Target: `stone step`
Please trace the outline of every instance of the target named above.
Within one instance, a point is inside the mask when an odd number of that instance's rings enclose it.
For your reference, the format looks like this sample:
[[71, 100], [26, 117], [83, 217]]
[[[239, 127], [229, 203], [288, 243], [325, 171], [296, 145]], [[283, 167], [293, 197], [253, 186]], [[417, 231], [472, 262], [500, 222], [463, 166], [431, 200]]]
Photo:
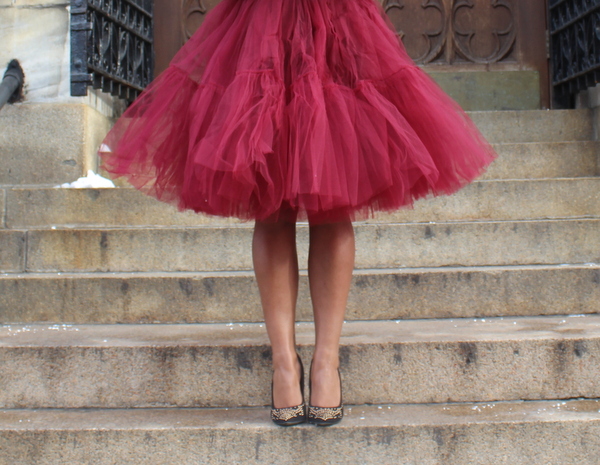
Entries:
[[541, 105], [540, 98], [540, 76], [538, 71], [528, 70], [507, 70], [501, 71], [479, 70], [459, 71], [447, 69], [441, 72], [437, 65], [426, 65], [422, 68], [439, 84], [441, 88], [465, 110], [479, 111], [502, 110], [523, 110], [540, 109]]
[[[264, 324], [240, 324], [182, 325], [11, 325], [0, 326], [0, 408], [34, 408], [215, 407], [262, 406], [270, 403], [270, 351]], [[349, 404], [461, 402], [558, 399], [579, 397], [600, 398], [600, 315], [508, 318], [348, 322], [344, 324], [340, 355], [345, 401]], [[307, 366], [315, 333], [312, 324], [298, 322], [296, 330], [299, 350]]]
[[[499, 158], [481, 175], [480, 180], [515, 180], [598, 176], [600, 172], [599, 142], [591, 140], [555, 140], [551, 138], [550, 142], [542, 140], [530, 142], [500, 143], [493, 144]], [[118, 186], [128, 187], [127, 183], [122, 177], [114, 181]], [[106, 177], [111, 177], [106, 173], [102, 173]]]
[[598, 142], [590, 141], [583, 141], [579, 142], [544, 142], [505, 144], [494, 145], [499, 157], [480, 178], [485, 180], [500, 179], [518, 179], [593, 176], [600, 174], [598, 152]]
[[88, 169], [96, 169], [96, 161], [95, 150], [110, 127], [110, 119], [85, 104], [61, 103], [43, 103], [37, 104], [28, 103], [6, 106], [0, 114], [0, 185], [41, 184], [71, 182], [86, 173]]
[[477, 111], [468, 113], [484, 136], [491, 143], [553, 142], [593, 140], [594, 136], [593, 119], [591, 110], [583, 109], [579, 110], [550, 110], [502, 111]]
[[[15, 230], [0, 230], [0, 244], [15, 245], [14, 249], [4, 251], [0, 255], [0, 272], [76, 272], [199, 271], [227, 271], [252, 269], [250, 248], [252, 233], [251, 226], [240, 227], [71, 229]], [[579, 264], [600, 262], [600, 219], [586, 219], [482, 222], [458, 222], [419, 224], [357, 224], [355, 228], [357, 241], [356, 269], [379, 268], [543, 264]], [[306, 262], [308, 227], [302, 224], [299, 228], [299, 252], [301, 268]]]
[[136, 465], [259, 464], [294, 464], [303, 463], [356, 465], [360, 464], [521, 465], [597, 465], [600, 454], [600, 402], [596, 399], [424, 405], [393, 405], [347, 406], [343, 422], [332, 428], [317, 428], [307, 424], [284, 430], [270, 423], [268, 409], [130, 409], [106, 410], [0, 410], [0, 462], [15, 465], [36, 464], [43, 465], [92, 463], [96, 465]]
[[6, 231], [0, 230], [0, 271], [16, 271], [25, 269], [26, 239], [26, 235], [25, 231]]
[[[95, 149], [110, 126], [109, 119], [85, 105], [71, 104], [23, 104], [5, 108], [0, 117], [0, 185], [40, 184], [45, 185], [73, 181], [97, 165], [94, 156]], [[526, 111], [494, 111], [469, 113], [486, 138], [493, 143], [592, 141], [594, 136], [591, 110], [530, 110]], [[44, 137], [32, 137], [31, 134], [44, 134]]]
[[[85, 324], [138, 323], [205, 323], [260, 322], [263, 318], [253, 272], [195, 273], [174, 273], [33, 273], [0, 275], [0, 323], [33, 323], [37, 322]], [[600, 313], [600, 265], [557, 265], [543, 266], [532, 266], [419, 268], [386, 270], [356, 270], [347, 308], [347, 320], [523, 316]], [[306, 272], [301, 274], [297, 314], [299, 321], [313, 321]]]
[[[477, 220], [516, 220], [538, 218], [560, 218], [600, 216], [600, 177], [497, 181], [477, 181], [451, 196], [442, 196], [417, 202], [413, 210], [405, 209], [389, 214], [378, 214], [375, 220], [368, 222], [413, 222]], [[132, 188], [114, 189], [68, 189], [16, 188], [7, 190], [5, 219], [7, 228], [15, 229], [42, 228], [53, 226], [84, 226], [88, 227], [165, 225], [172, 226], [226, 225], [240, 224], [234, 219], [210, 217], [189, 212], [179, 212], [176, 207], [155, 200]]]

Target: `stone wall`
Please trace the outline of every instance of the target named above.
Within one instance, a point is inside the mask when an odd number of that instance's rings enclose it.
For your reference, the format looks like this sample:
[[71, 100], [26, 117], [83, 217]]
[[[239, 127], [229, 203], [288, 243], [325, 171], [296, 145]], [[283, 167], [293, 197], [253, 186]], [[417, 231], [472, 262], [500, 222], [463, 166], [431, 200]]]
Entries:
[[69, 96], [69, 2], [64, 0], [0, 0], [0, 44], [0, 65], [4, 68], [12, 57], [19, 60], [26, 74], [27, 90], [27, 100], [37, 102], [61, 99]]
[[10, 167], [10, 176], [0, 176], [0, 184], [19, 184], [38, 176], [36, 182], [61, 182], [72, 181], [87, 173], [88, 169], [96, 170], [98, 162], [96, 150], [115, 118], [123, 111], [124, 103], [108, 94], [89, 88], [87, 97], [70, 97], [70, 2], [66, 0], [0, 0], [0, 76], [4, 74], [8, 62], [12, 59], [18, 59], [25, 73], [25, 99], [23, 103], [5, 106], [0, 113], [0, 165]]
[[70, 97], [70, 36], [69, 29], [70, 21], [69, 12], [71, 3], [67, 0], [0, 0], [0, 68], [3, 74], [9, 61], [14, 58], [18, 59], [25, 72], [25, 103], [79, 103], [88, 105], [109, 117], [114, 117], [115, 101], [111, 96], [90, 89], [88, 97]]

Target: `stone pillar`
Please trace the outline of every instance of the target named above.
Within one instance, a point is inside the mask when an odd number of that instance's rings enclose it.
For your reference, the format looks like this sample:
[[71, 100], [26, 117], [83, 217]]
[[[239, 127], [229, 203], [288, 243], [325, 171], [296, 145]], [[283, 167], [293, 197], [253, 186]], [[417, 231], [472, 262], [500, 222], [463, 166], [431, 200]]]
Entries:
[[8, 62], [13, 58], [19, 60], [25, 74], [25, 99], [23, 103], [5, 106], [0, 113], [0, 159], [7, 168], [0, 168], [0, 184], [15, 184], [40, 183], [42, 176], [32, 177], [26, 166], [16, 166], [27, 162], [38, 167], [43, 166], [48, 170], [47, 179], [51, 182], [71, 181], [86, 173], [88, 169], [97, 170], [96, 149], [115, 118], [124, 108], [124, 103], [107, 94], [90, 89], [87, 97], [70, 97], [70, 2], [65, 0], [0, 0], [0, 73], [4, 74]]
[[31, 102], [63, 101], [68, 99], [69, 88], [68, 78], [69, 74], [69, 3], [64, 0], [0, 0], [0, 44], [0, 64], [3, 70], [11, 58], [18, 59], [26, 74], [27, 92], [27, 100]]

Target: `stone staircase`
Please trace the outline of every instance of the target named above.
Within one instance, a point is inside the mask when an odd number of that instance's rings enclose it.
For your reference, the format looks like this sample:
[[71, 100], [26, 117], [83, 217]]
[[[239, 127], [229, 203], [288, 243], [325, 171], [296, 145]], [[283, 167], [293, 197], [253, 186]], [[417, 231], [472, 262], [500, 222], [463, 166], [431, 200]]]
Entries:
[[[336, 427], [322, 429], [307, 425], [282, 430], [269, 422], [270, 353], [250, 263], [251, 224], [178, 212], [131, 189], [55, 189], [57, 172], [49, 185], [40, 184], [40, 175], [19, 167], [0, 175], [3, 222], [0, 231], [0, 417], [0, 464], [269, 464], [273, 463], [362, 464], [561, 464], [600, 464], [600, 244], [600, 171], [591, 110], [475, 112], [472, 117], [501, 155], [484, 177], [453, 196], [418, 202], [417, 207], [356, 224], [357, 260], [340, 355], [347, 417]], [[302, 272], [298, 330], [301, 357], [308, 366], [312, 350], [312, 326], [306, 274]], [[299, 225], [301, 263], [306, 263], [306, 225]], [[26, 160], [27, 153], [12, 154], [3, 164]]]

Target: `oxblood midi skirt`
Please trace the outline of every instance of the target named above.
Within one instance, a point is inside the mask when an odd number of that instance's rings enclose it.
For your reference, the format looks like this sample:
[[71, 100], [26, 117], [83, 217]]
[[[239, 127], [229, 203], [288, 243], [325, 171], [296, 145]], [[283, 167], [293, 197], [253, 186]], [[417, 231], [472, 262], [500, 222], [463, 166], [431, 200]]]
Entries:
[[388, 211], [411, 206], [417, 198], [453, 193], [480, 175], [496, 156], [464, 111], [436, 85], [409, 57], [378, 0], [224, 0], [207, 15], [201, 27], [174, 57], [167, 69], [158, 76], [118, 120], [100, 147], [101, 166], [113, 177], [125, 177], [133, 186], [156, 198], [196, 212], [264, 221], [306, 219], [314, 223], [363, 219], [378, 211]]

